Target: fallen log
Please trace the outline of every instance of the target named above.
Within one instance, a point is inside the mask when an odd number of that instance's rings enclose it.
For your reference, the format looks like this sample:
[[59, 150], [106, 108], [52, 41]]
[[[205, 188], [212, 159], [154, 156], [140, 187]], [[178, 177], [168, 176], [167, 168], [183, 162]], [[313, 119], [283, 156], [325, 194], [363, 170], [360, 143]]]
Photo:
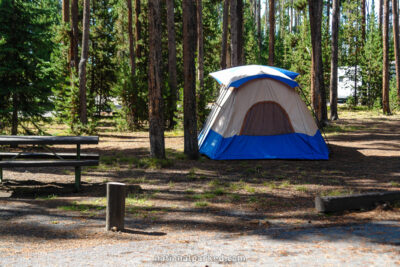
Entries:
[[338, 212], [349, 210], [371, 209], [375, 207], [380, 204], [387, 203], [392, 203], [400, 200], [400, 191], [390, 191], [386, 192], [371, 192], [351, 195], [339, 196], [329, 196], [325, 197], [317, 196], [315, 199], [315, 207], [317, 211], [321, 213]]

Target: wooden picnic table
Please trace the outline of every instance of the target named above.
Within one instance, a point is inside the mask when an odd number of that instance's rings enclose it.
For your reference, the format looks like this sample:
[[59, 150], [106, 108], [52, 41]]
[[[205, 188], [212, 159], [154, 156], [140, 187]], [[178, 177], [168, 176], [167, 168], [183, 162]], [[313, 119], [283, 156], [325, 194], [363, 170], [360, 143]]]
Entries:
[[[86, 144], [98, 144], [99, 140], [99, 136], [12, 136], [0, 135], [0, 145], [12, 146], [21, 145], [38, 145], [51, 153], [35, 152], [26, 153], [24, 149], [22, 152], [0, 152], [0, 183], [3, 179], [2, 168], [7, 167], [56, 167], [75, 166], [75, 184], [76, 190], [79, 190], [81, 177], [81, 166], [94, 166], [99, 165], [98, 154], [85, 154], [81, 155], [81, 145]], [[76, 145], [76, 153], [57, 153], [49, 147], [51, 145]], [[22, 158], [55, 158], [55, 160], [19, 160]], [[2, 161], [2, 158], [8, 158], [11, 160]], [[35, 148], [29, 148], [30, 152]]]

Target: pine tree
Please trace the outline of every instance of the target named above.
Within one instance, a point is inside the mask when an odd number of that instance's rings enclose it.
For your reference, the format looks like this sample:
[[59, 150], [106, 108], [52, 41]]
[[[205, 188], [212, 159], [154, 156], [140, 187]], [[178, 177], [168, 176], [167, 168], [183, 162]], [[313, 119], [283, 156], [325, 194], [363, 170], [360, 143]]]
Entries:
[[50, 64], [50, 56], [55, 46], [53, 42], [53, 33], [51, 28], [55, 23], [56, 15], [55, 11], [59, 2], [55, 0], [43, 0], [35, 2], [18, 0], [2, 0], [0, 3], [0, 101], [0, 130], [6, 126], [11, 125], [11, 134], [16, 135], [18, 132], [18, 127], [22, 122], [30, 121], [34, 122], [43, 119], [42, 115], [52, 109], [52, 104], [49, 98], [51, 94], [51, 90], [55, 83], [55, 70]]

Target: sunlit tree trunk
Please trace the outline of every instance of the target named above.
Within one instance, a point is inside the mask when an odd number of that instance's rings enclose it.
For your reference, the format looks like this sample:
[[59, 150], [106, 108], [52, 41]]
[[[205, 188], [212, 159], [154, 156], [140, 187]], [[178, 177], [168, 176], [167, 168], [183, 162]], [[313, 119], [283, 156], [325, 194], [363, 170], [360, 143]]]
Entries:
[[78, 5], [79, 0], [72, 0], [71, 5], [71, 19], [72, 37], [71, 50], [72, 48], [71, 63], [71, 67], [76, 69], [76, 73], [78, 73], [78, 64], [79, 60], [78, 55], [79, 32], [78, 23], [78, 14], [79, 10]]
[[128, 29], [129, 49], [130, 71], [130, 75], [132, 90], [128, 91], [126, 97], [129, 99], [127, 105], [128, 108], [127, 113], [127, 123], [129, 128], [132, 129], [137, 126], [136, 109], [137, 103], [135, 76], [135, 70], [136, 66], [135, 61], [135, 50], [133, 30], [133, 15], [132, 0], [126, 0], [128, 11]]
[[327, 115], [325, 93], [323, 74], [322, 48], [321, 41], [321, 30], [322, 12], [323, 2], [319, 0], [308, 0], [309, 8], [309, 13], [311, 33], [312, 55], [311, 85], [311, 101], [317, 117], [320, 126], [324, 126], [323, 125], [327, 119]]
[[338, 36], [340, 16], [340, 0], [333, 0], [332, 15], [332, 27], [331, 34], [332, 32], [331, 51], [331, 66], [330, 89], [330, 120], [338, 120], [337, 103], [338, 69]]
[[386, 114], [390, 114], [389, 97], [389, 0], [384, 0], [384, 4], [383, 27], [382, 37], [383, 43], [383, 82], [382, 95], [383, 113]]
[[204, 89], [204, 47], [203, 24], [203, 15], [202, 0], [197, 0], [197, 40], [198, 62], [198, 86], [199, 84], [198, 91], [198, 118], [200, 122], [205, 122], [205, 117], [206, 101]]
[[150, 153], [151, 157], [160, 158], [165, 158], [164, 128], [163, 115], [163, 107], [161, 71], [162, 54], [161, 47], [161, 1], [159, 0], [150, 0], [148, 3], [149, 38], [149, 78], [148, 82], [149, 98], [149, 126], [150, 148]]
[[175, 115], [177, 102], [179, 93], [177, 87], [177, 72], [176, 70], [177, 66], [176, 57], [176, 41], [174, 13], [174, 0], [167, 0], [167, 18], [168, 40], [168, 72], [169, 82], [170, 96], [168, 100], [169, 102], [168, 121], [169, 123], [168, 128], [171, 129], [175, 126]]
[[272, 66], [274, 65], [275, 57], [275, 0], [269, 0], [269, 50], [268, 65]]
[[196, 40], [197, 42], [196, 33], [196, 5], [194, 0], [182, 0], [183, 10], [183, 53], [184, 75], [184, 152], [190, 159], [197, 159], [199, 155], [198, 151], [197, 132], [196, 101], [196, 77], [195, 62]]

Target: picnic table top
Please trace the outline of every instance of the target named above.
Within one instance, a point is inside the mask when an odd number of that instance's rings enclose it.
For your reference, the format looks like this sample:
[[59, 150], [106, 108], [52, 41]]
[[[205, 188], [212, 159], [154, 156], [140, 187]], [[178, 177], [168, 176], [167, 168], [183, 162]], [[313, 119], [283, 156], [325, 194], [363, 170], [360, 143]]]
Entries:
[[4, 145], [27, 144], [41, 144], [45, 145], [62, 144], [98, 144], [99, 140], [99, 136], [23, 136], [9, 135], [11, 136], [4, 135], [0, 135], [0, 145]]

